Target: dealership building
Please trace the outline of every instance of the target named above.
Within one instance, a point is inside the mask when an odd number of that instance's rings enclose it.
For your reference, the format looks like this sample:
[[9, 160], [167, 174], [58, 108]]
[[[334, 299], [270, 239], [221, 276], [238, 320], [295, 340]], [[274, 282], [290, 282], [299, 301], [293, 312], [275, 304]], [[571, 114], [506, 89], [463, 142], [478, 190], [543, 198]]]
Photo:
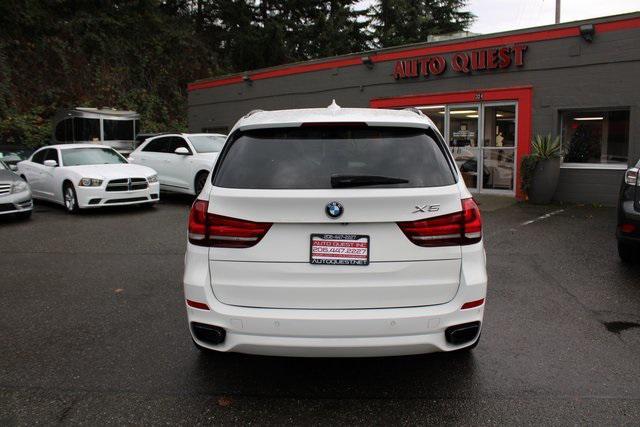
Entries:
[[624, 170], [640, 157], [640, 80], [640, 12], [507, 32], [422, 43], [280, 66], [197, 81], [189, 85], [189, 127], [191, 132], [227, 132], [240, 117], [255, 109], [269, 110], [328, 106], [334, 99], [341, 107], [416, 108], [432, 119], [448, 143], [468, 187], [474, 192], [500, 194], [523, 198], [519, 177], [521, 159], [530, 152], [532, 139], [536, 134], [560, 136], [565, 153], [555, 198], [560, 201], [614, 204]]

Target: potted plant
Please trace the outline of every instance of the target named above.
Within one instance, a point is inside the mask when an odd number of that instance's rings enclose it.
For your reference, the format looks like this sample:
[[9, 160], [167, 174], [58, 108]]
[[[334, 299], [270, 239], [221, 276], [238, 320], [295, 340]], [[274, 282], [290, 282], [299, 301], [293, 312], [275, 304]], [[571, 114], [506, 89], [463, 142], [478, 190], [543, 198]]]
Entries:
[[556, 190], [560, 172], [560, 164], [562, 152], [559, 137], [553, 138], [549, 135], [536, 135], [532, 143], [532, 154], [524, 157], [521, 166], [522, 174], [523, 190], [527, 193], [529, 201], [536, 204], [545, 204], [550, 203]]

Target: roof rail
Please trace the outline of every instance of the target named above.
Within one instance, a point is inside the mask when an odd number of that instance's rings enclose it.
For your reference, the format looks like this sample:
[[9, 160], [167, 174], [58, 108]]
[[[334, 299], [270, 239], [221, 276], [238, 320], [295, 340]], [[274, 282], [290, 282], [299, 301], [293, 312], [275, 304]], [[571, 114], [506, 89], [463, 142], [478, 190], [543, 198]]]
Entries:
[[407, 108], [403, 108], [403, 110], [412, 112], [417, 114], [421, 116], [425, 116], [423, 112], [417, 108], [413, 107], [405, 107]]
[[243, 118], [247, 118], [254, 114], [259, 112], [263, 112], [265, 110], [259, 109], [255, 109], [253, 110], [252, 110], [245, 115], [244, 114]]

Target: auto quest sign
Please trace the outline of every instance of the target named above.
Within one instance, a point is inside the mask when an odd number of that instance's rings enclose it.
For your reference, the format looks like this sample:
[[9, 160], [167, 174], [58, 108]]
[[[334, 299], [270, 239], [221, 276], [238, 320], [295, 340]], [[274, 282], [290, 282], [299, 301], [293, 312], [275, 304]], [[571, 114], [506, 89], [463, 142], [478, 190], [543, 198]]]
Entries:
[[448, 59], [441, 55], [433, 55], [413, 59], [396, 61], [393, 70], [393, 77], [397, 80], [402, 79], [434, 76], [443, 74], [449, 66], [455, 72], [469, 74], [475, 71], [482, 71], [508, 68], [514, 65], [520, 67], [524, 65], [524, 57], [528, 46], [523, 44], [459, 52], [451, 55]]

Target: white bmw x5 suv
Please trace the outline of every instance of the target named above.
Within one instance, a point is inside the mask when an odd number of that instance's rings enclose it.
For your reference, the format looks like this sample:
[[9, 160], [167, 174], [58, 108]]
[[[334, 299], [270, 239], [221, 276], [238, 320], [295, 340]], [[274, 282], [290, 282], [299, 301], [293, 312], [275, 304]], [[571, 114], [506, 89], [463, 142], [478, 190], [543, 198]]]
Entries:
[[184, 289], [190, 332], [199, 349], [285, 356], [387, 356], [470, 349], [477, 345], [482, 325], [487, 281], [480, 213], [435, 125], [418, 111], [341, 108], [334, 104], [327, 108], [253, 112], [238, 120], [202, 193], [194, 203], [190, 212], [184, 279]]

